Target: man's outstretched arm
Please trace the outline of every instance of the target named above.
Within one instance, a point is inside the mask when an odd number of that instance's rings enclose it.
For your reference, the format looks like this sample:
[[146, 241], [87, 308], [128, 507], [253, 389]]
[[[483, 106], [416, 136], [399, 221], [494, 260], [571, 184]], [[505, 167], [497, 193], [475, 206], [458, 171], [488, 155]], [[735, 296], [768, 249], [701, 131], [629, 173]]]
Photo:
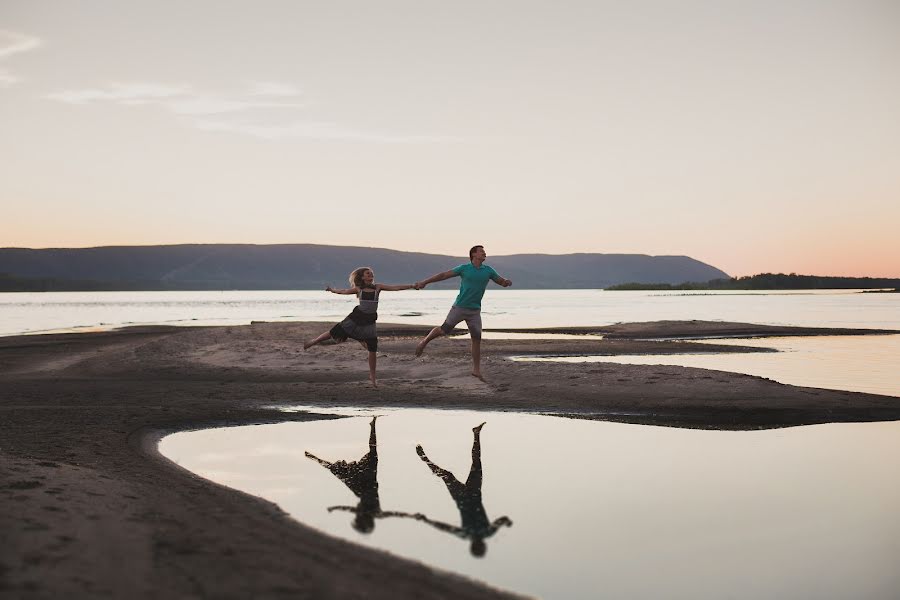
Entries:
[[512, 281], [508, 279], [504, 278], [497, 273], [496, 276], [491, 278], [494, 282], [503, 287], [509, 287], [512, 285]]
[[424, 280], [418, 282], [414, 285], [418, 289], [420, 289], [431, 283], [432, 283], [448, 279], [459, 275], [452, 270], [448, 270], [434, 275]]

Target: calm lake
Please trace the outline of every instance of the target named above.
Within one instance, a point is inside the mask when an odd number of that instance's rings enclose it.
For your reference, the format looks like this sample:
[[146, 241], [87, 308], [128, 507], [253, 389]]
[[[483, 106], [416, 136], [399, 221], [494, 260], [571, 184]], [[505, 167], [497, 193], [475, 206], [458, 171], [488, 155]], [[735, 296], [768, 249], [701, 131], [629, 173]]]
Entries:
[[[505, 413], [385, 409], [345, 419], [176, 433], [161, 440], [160, 452], [187, 469], [225, 485], [272, 500], [297, 519], [327, 533], [478, 579], [498, 587], [549, 599], [638, 598], [703, 599], [813, 598], [820, 599], [882, 599], [899, 597], [900, 585], [900, 423], [834, 424], [748, 432], [686, 430]], [[377, 421], [377, 461], [370, 452], [370, 414], [382, 414]], [[324, 462], [346, 461], [330, 469], [306, 455], [307, 451]], [[477, 448], [472, 429], [485, 420]], [[425, 463], [415, 451], [418, 443], [433, 466]], [[481, 471], [473, 470], [473, 453], [480, 457]]]
[[[865, 294], [850, 290], [802, 292], [608, 292], [600, 290], [517, 290], [490, 286], [483, 302], [485, 327], [532, 327], [589, 325], [664, 320], [704, 320], [827, 327], [900, 328], [900, 294]], [[253, 320], [335, 321], [345, 317], [355, 303], [352, 297], [332, 295], [323, 291], [229, 291], [221, 292], [102, 292], [0, 293], [0, 335], [162, 323], [178, 325], [245, 324]], [[447, 290], [384, 292], [379, 309], [380, 321], [419, 324], [440, 324], [457, 293]]]

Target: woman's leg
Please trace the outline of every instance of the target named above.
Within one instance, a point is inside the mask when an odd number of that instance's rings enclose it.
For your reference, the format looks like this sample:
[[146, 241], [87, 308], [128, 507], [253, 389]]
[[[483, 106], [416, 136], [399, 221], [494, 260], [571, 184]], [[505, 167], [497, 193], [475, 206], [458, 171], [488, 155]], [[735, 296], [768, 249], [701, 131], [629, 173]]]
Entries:
[[332, 462], [323, 460], [318, 457], [307, 451], [305, 453], [306, 457], [316, 461], [323, 466], [330, 469], [333, 464]]
[[[378, 387], [376, 376], [376, 369], [377, 353], [369, 350], [368, 355], [369, 378], [374, 388]], [[374, 418], [372, 423], [374, 429]]]
[[304, 350], [308, 349], [332, 337], [330, 331], [326, 331], [320, 335], [316, 338], [307, 342], [303, 346]]

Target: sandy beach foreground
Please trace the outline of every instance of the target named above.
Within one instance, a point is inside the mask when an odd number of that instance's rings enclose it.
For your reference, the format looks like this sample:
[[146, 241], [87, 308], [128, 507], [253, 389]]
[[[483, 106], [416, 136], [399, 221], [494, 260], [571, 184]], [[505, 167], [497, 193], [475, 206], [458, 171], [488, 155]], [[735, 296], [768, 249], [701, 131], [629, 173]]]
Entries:
[[[97, 596], [160, 598], [183, 597], [388, 598], [507, 598], [513, 595], [423, 565], [326, 536], [291, 519], [272, 503], [208, 482], [172, 464], [156, 452], [156, 441], [168, 432], [205, 427], [325, 418], [330, 406], [420, 406], [562, 414], [571, 417], [679, 426], [742, 429], [843, 421], [900, 420], [900, 398], [788, 386], [756, 377], [690, 368], [609, 364], [525, 363], [506, 360], [509, 355], [608, 354], [765, 351], [659, 338], [729, 335], [751, 336], [874, 333], [865, 331], [772, 327], [732, 323], [660, 322], [593, 328], [559, 328], [550, 332], [604, 335], [554, 340], [487, 340], [484, 345], [486, 382], [471, 377], [467, 337], [436, 341], [422, 359], [413, 358], [413, 348], [426, 327], [380, 325], [379, 390], [368, 386], [363, 350], [353, 345], [323, 345], [304, 353], [301, 342], [331, 325], [319, 323], [261, 323], [238, 327], [193, 328], [145, 327], [98, 333], [0, 338], [0, 527], [6, 540], [0, 546], [0, 595], [13, 598], [43, 598]], [[322, 415], [282, 412], [277, 408], [296, 404], [322, 406]]]

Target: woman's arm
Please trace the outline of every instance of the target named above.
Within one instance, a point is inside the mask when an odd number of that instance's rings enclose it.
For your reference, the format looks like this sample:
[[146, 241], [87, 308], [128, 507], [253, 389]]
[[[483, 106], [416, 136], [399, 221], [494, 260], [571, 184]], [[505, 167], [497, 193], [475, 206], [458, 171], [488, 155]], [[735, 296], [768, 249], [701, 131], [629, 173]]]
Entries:
[[402, 284], [398, 285], [380, 284], [376, 284], [377, 291], [402, 291], [416, 288], [414, 284]]
[[337, 289], [330, 287], [332, 286], [327, 286], [325, 290], [332, 293], [345, 295], [358, 294], [358, 288], [355, 287], [347, 289]]

